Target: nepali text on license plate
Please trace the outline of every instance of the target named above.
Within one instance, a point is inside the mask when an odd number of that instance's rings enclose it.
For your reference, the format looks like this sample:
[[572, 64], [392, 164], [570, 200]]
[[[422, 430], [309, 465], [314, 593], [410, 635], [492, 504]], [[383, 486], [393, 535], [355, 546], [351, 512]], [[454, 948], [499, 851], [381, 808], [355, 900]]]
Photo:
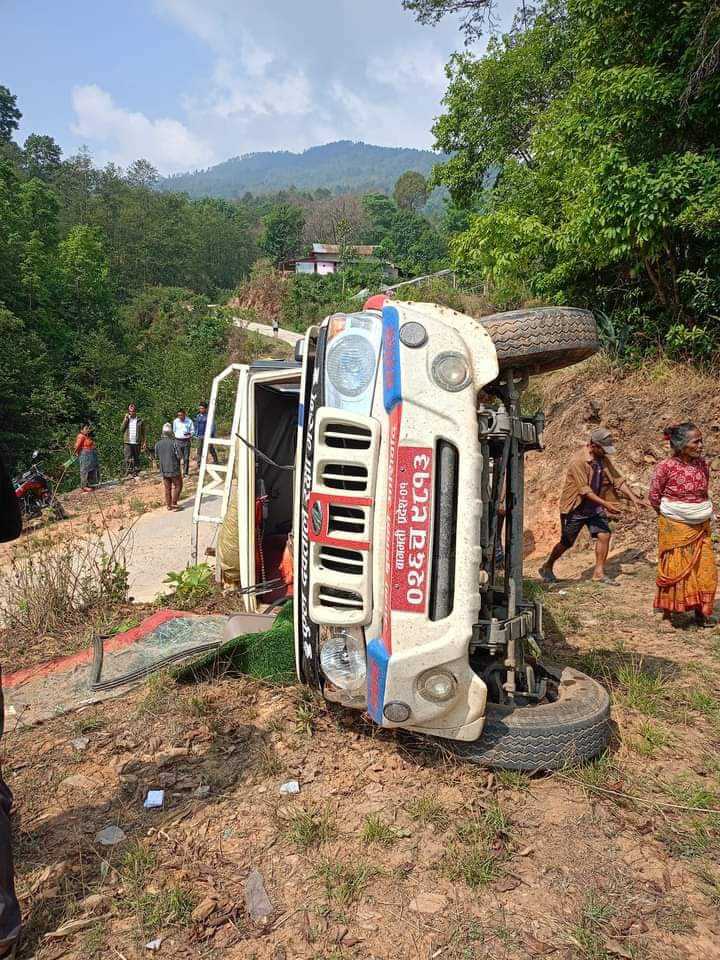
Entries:
[[433, 452], [431, 448], [402, 446], [398, 450], [397, 470], [395, 480], [395, 496], [392, 504], [391, 585], [391, 609], [399, 611], [424, 613], [427, 605], [432, 497]]

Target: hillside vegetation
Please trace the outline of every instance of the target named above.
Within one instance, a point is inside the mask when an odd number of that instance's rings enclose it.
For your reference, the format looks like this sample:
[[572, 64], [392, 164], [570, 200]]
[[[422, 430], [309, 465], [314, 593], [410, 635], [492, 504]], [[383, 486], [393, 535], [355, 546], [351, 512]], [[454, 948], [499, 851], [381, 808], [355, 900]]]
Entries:
[[428, 176], [439, 157], [431, 151], [377, 146], [361, 142], [340, 141], [306, 149], [302, 154], [285, 151], [261, 152], [235, 157], [205, 170], [176, 174], [159, 182], [160, 190], [186, 193], [195, 198], [206, 196], [230, 199], [242, 197], [246, 192], [265, 194], [293, 187], [299, 190], [327, 189], [333, 193], [390, 193], [397, 179], [408, 169]]

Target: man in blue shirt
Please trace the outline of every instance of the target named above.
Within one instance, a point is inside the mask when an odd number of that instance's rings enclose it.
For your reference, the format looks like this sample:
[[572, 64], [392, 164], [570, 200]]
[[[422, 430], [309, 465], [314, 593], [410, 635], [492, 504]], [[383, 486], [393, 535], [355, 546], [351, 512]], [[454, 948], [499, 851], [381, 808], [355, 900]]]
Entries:
[[189, 469], [191, 444], [195, 429], [194, 423], [186, 414], [185, 410], [180, 409], [177, 416], [172, 423], [173, 434], [177, 443], [183, 467], [183, 475], [188, 476], [190, 471]]
[[[206, 434], [211, 438], [213, 435], [213, 425], [208, 418], [208, 405], [204, 402], [199, 403], [199, 411], [195, 421], [195, 435], [199, 441], [197, 451], [197, 462], [199, 467], [201, 460], [204, 438]], [[212, 444], [208, 446], [208, 456], [215, 464], [219, 463], [215, 446]]]

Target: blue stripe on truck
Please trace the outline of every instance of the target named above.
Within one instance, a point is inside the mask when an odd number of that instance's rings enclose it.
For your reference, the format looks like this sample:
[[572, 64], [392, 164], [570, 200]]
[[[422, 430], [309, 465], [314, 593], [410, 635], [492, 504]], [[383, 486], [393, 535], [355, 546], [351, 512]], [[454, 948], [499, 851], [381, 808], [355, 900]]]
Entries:
[[399, 314], [397, 308], [393, 306], [385, 306], [382, 313], [383, 321], [383, 392], [385, 409], [389, 413], [402, 399], [399, 330]]

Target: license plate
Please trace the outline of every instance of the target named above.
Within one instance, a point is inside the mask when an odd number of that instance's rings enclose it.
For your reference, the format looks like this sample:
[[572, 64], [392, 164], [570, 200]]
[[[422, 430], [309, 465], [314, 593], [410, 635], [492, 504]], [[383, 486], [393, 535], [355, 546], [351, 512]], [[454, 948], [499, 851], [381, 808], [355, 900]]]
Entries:
[[424, 614], [427, 608], [433, 473], [433, 448], [402, 446], [398, 448], [395, 477], [394, 494], [390, 507], [392, 511], [390, 557], [391, 610]]

